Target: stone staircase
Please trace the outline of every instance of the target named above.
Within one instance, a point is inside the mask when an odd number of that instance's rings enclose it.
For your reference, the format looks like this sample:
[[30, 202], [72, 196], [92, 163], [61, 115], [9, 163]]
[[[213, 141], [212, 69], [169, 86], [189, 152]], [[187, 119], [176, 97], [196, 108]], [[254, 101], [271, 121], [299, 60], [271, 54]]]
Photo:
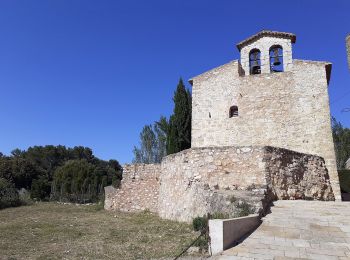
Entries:
[[255, 232], [254, 232], [240, 244], [223, 252], [220, 256], [212, 257], [215, 259], [284, 259], [316, 259], [320, 260], [327, 259], [350, 259], [350, 202], [344, 202], [304, 201], [299, 200], [289, 201], [274, 201], [274, 206], [270, 208], [272, 213], [264, 217], [263, 222]]

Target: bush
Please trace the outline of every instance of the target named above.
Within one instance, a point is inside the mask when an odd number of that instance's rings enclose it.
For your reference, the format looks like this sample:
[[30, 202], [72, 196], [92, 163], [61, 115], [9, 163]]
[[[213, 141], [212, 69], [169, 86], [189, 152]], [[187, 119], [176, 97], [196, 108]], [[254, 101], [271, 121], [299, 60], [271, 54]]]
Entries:
[[339, 176], [339, 180], [341, 189], [342, 192], [346, 193], [350, 193], [350, 170], [339, 170], [338, 172]]
[[214, 212], [210, 217], [210, 219], [226, 219], [230, 217], [228, 213], [218, 212]]
[[231, 203], [235, 203], [237, 200], [237, 199], [233, 194], [229, 199], [229, 200]]
[[195, 231], [199, 231], [203, 232], [207, 229], [208, 221], [206, 217], [197, 217], [193, 219], [193, 228]]
[[243, 202], [236, 203], [236, 207], [238, 210], [238, 212], [236, 212], [235, 217], [242, 217], [247, 216], [251, 214], [255, 213], [255, 207], [250, 205], [250, 204], [245, 201], [241, 201]]
[[48, 180], [44, 178], [40, 178], [32, 181], [31, 190], [31, 197], [32, 199], [43, 200], [47, 199], [47, 194], [49, 194], [51, 189], [51, 186]]
[[104, 200], [104, 187], [111, 185], [114, 180], [114, 185], [119, 185], [116, 171], [107, 165], [95, 165], [85, 160], [72, 160], [67, 162], [62, 166], [58, 167], [55, 171], [52, 184], [51, 195], [51, 199], [56, 200], [80, 203], [86, 203], [102, 201]]
[[10, 182], [3, 178], [0, 178], [0, 209], [8, 207], [12, 207], [20, 205], [19, 195], [16, 189], [15, 188], [14, 184]]
[[29, 191], [23, 188], [18, 191], [19, 195], [20, 204], [23, 205], [32, 205], [34, 202], [31, 197], [31, 195]]
[[199, 247], [199, 248], [201, 252], [205, 251], [204, 252], [208, 250], [208, 240], [206, 236], [201, 236], [193, 245], [193, 246]]

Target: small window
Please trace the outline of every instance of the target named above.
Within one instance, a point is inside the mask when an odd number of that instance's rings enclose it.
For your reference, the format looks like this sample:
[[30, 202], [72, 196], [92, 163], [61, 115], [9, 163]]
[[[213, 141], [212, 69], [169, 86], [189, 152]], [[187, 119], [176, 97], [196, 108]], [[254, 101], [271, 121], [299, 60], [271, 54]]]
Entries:
[[270, 70], [272, 73], [277, 72], [283, 72], [283, 51], [282, 47], [278, 45], [275, 45], [271, 47], [269, 52], [270, 60]]
[[250, 73], [251, 75], [256, 74], [260, 74], [261, 72], [261, 67], [260, 54], [261, 56], [260, 50], [256, 49], [254, 49], [250, 51], [249, 56], [249, 63]]
[[230, 119], [232, 117], [237, 117], [238, 115], [238, 107], [236, 106], [231, 106], [229, 111], [229, 115]]

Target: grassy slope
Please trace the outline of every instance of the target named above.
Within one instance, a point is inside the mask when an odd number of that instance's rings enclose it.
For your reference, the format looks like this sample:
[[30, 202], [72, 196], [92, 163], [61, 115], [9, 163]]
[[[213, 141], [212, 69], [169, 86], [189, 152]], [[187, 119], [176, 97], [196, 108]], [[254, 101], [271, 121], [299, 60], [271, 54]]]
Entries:
[[160, 219], [151, 213], [141, 213], [137, 214], [116, 212], [108, 212], [98, 209], [95, 205], [87, 206], [65, 205], [54, 203], [38, 203], [34, 205], [0, 210], [0, 259], [92, 259], [146, 259], [177, 255], [183, 247], [190, 243], [196, 236], [189, 225]]

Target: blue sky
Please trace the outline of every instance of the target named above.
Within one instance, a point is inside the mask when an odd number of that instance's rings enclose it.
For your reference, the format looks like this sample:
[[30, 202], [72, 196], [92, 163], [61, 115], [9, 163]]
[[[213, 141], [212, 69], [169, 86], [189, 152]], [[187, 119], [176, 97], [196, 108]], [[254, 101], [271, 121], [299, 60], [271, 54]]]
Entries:
[[1, 0], [0, 8], [0, 151], [8, 155], [14, 148], [26, 149], [30, 146], [50, 144], [71, 146], [80, 145], [91, 147], [96, 156], [106, 159], [115, 158], [122, 163], [132, 161], [132, 147], [138, 143], [139, 133], [144, 125], [154, 122], [161, 115], [169, 115], [173, 109], [172, 96], [180, 75], [186, 80], [207, 70], [240, 57], [234, 44], [263, 29], [286, 31], [297, 34], [297, 41], [294, 47], [294, 58], [331, 61], [333, 65], [332, 77], [329, 89], [332, 114], [346, 126], [350, 127], [350, 113], [340, 112], [344, 108], [350, 107], [350, 74], [346, 62], [345, 35], [350, 32], [350, 1], [340, 0], [249, 1], [213, 0], [170, 1], [158, 0], [139, 1], [127, 0], [123, 1], [57, 0], [26, 1]]

